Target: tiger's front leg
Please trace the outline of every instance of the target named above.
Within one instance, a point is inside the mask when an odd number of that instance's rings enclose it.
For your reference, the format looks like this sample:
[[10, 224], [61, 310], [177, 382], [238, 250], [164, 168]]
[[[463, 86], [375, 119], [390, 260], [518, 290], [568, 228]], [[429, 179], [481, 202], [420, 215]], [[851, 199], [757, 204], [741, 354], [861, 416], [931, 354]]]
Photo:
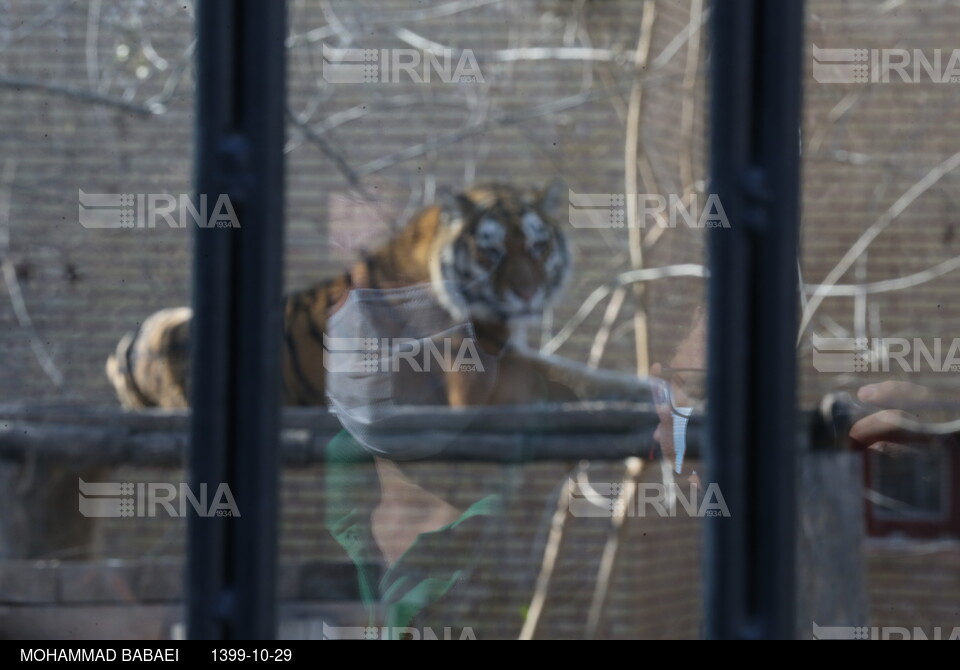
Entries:
[[574, 400], [585, 401], [626, 401], [652, 404], [655, 400], [653, 388], [660, 380], [640, 377], [629, 373], [593, 368], [573, 360], [557, 356], [546, 355], [528, 348], [512, 347], [505, 355], [503, 363], [506, 368], [520, 371], [528, 370], [535, 376], [543, 379], [552, 393], [572, 395]]

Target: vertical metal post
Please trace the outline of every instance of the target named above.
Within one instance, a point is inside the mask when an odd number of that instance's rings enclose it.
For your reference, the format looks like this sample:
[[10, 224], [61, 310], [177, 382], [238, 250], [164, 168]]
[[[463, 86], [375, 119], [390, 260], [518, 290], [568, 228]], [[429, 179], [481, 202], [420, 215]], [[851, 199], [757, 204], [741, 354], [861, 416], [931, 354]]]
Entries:
[[207, 0], [197, 3], [198, 46], [196, 166], [195, 183], [198, 194], [206, 194], [210, 209], [222, 194], [229, 197], [240, 227], [198, 229], [195, 234], [191, 347], [191, 409], [190, 482], [195, 493], [204, 482], [211, 498], [221, 483], [228, 483], [240, 515], [234, 518], [191, 516], [188, 528], [188, 636], [203, 639], [271, 639], [276, 633], [276, 604], [277, 498], [282, 308], [282, 271], [284, 184], [284, 136], [286, 3], [260, 0]]
[[709, 372], [706, 462], [709, 480], [718, 484], [731, 514], [726, 518], [706, 519], [705, 584], [705, 636], [712, 638], [790, 638], [794, 637], [796, 512], [795, 491], [795, 360], [799, 202], [799, 134], [801, 109], [803, 0], [721, 0], [712, 4], [711, 191], [718, 195], [731, 227], [710, 231], [708, 244], [710, 265], [708, 359]]

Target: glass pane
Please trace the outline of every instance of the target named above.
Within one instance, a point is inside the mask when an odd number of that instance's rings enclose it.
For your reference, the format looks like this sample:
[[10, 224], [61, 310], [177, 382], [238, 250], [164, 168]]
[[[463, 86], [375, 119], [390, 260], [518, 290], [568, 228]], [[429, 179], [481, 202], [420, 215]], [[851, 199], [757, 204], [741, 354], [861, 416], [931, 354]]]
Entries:
[[[705, 230], [727, 223], [705, 180], [707, 12], [700, 1], [604, 2], [290, 1], [284, 389], [285, 396], [279, 592], [281, 637], [695, 638], [700, 632], [701, 517], [725, 511], [706, 493], [695, 435], [704, 413]], [[165, 639], [184, 636], [185, 517], [191, 503], [181, 456], [188, 436], [184, 360], [190, 277], [194, 145], [194, 3], [52, 1], [47, 3], [5, 2], [0, 17], [0, 200], [0, 436], [5, 507], [0, 516], [0, 637]]]
[[936, 521], [946, 520], [950, 512], [946, 507], [950, 501], [946, 494], [950, 484], [943, 476], [949, 473], [944, 452], [925, 449], [921, 453], [906, 457], [881, 452], [870, 454], [872, 470], [872, 489], [868, 491], [868, 496], [876, 507], [873, 514], [881, 518], [902, 520], [908, 523], [913, 519], [924, 519]]
[[[706, 52], [703, 2], [554, 3], [291, 2], [288, 167], [287, 289], [321, 310], [314, 329], [327, 337], [325, 372], [315, 365], [321, 348], [301, 330], [286, 370], [289, 398], [307, 401], [324, 382], [335, 419], [321, 409], [301, 410], [313, 443], [324, 445], [327, 461], [285, 469], [281, 556], [295, 571], [285, 592], [281, 635], [295, 637], [653, 638], [698, 636], [700, 621], [700, 516], [711, 511], [696, 480], [700, 453], [686, 447], [684, 428], [702, 420], [704, 367], [704, 230], [724, 223], [705, 183]], [[299, 292], [330, 276], [342, 278], [310, 295]]]
[[[155, 310], [189, 304], [191, 222], [180, 218], [179, 204], [192, 197], [194, 2], [53, 1], [0, 3], [0, 244], [0, 440], [3, 444], [0, 526], [0, 637], [7, 639], [166, 639], [182, 633], [185, 523], [182, 455], [187, 423], [183, 411], [124, 412], [104, 367], [125, 333], [134, 333]], [[174, 203], [172, 221], [154, 214], [169, 202]], [[116, 365], [125, 358], [113, 359], [113, 383], [124, 384]]]
[[952, 195], [957, 183], [956, 129], [950, 111], [956, 104], [956, 52], [950, 45], [960, 23], [956, 8], [936, 3], [849, 3], [815, 0], [807, 2], [807, 81], [804, 136], [803, 311], [798, 353], [802, 407], [811, 411], [828, 410], [846, 453], [808, 455], [808, 469], [818, 468], [822, 476], [803, 493], [813, 500], [826, 487], [854, 493], [829, 496], [820, 530], [829, 529], [857, 558], [805, 577], [813, 589], [832, 590], [854, 606], [801, 613], [799, 627], [803, 637], [827, 635], [819, 627], [836, 627], [842, 637], [856, 628], [870, 637], [934, 636], [941, 628], [946, 638], [955, 625], [956, 582], [952, 556], [960, 533], [956, 438], [960, 423], [957, 334], [960, 320], [955, 294], [958, 245]]

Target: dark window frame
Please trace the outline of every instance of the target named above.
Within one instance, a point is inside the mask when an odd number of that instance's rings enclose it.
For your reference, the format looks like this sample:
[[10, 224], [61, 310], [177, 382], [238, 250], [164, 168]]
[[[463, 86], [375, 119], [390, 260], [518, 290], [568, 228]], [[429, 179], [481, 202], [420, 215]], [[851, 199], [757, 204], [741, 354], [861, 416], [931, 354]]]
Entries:
[[[945, 537], [960, 538], [960, 451], [955, 444], [942, 446], [947, 461], [944, 476], [945, 496], [945, 512], [939, 519], [919, 518], [885, 510], [881, 513], [879, 507], [867, 498], [864, 499], [864, 516], [867, 535], [871, 537], [882, 537], [901, 536], [913, 539], [933, 539]], [[877, 484], [875, 464], [870, 451], [864, 453], [863, 468], [864, 489], [876, 489]]]

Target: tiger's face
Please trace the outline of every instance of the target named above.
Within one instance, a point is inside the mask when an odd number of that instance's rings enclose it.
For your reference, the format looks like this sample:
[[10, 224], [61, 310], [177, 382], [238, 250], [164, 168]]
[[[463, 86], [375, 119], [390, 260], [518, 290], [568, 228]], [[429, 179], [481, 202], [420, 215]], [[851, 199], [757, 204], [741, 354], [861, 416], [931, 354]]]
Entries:
[[431, 274], [443, 304], [456, 318], [469, 318], [482, 322], [510, 322], [537, 317], [561, 291], [571, 270], [571, 257], [565, 236], [552, 214], [560, 195], [559, 188], [553, 187], [545, 191], [523, 190], [503, 185], [480, 185], [442, 202], [442, 239]]

